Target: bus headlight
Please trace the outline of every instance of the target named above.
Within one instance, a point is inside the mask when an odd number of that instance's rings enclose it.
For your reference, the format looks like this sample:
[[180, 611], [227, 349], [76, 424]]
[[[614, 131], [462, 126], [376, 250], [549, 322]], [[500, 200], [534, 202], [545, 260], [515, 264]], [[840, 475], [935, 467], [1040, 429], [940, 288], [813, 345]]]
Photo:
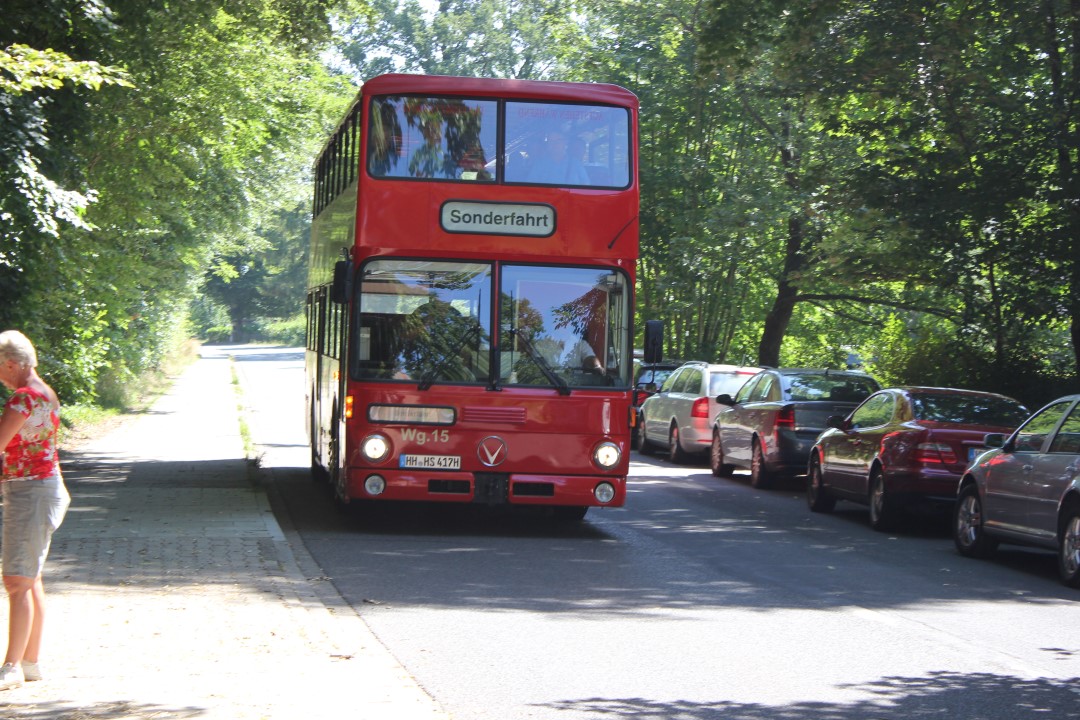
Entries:
[[611, 502], [615, 496], [615, 487], [610, 483], [606, 482], [602, 482], [595, 487], [594, 492], [594, 496], [598, 502], [605, 504]]
[[385, 436], [378, 434], [375, 434], [365, 437], [361, 444], [361, 453], [364, 459], [370, 463], [376, 463], [386, 459], [390, 451], [390, 444], [388, 440]]
[[367, 493], [372, 496], [377, 496], [383, 493], [386, 487], [386, 482], [384, 478], [379, 475], [369, 475], [364, 481], [364, 488]]
[[617, 465], [621, 458], [621, 452], [616, 444], [610, 442], [602, 442], [594, 451], [594, 460], [598, 466], [605, 469], [609, 469]]

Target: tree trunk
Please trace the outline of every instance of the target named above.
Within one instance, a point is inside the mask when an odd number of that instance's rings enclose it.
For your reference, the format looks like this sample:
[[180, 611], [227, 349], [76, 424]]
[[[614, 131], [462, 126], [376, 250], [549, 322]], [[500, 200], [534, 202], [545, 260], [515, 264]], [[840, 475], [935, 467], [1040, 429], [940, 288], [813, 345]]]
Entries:
[[797, 290], [782, 279], [778, 285], [777, 295], [772, 306], [766, 318], [758, 351], [758, 366], [779, 367], [781, 346], [788, 326], [792, 317], [795, 304], [797, 300]]
[[[798, 300], [798, 289], [790, 284], [790, 279], [803, 269], [806, 263], [803, 246], [805, 238], [805, 218], [799, 214], [789, 217], [783, 270], [777, 284], [777, 292], [773, 305], [766, 318], [758, 351], [758, 364], [764, 366], [779, 367], [781, 346]], [[793, 193], [798, 193], [800, 185], [799, 156], [793, 148], [790, 122], [784, 121], [783, 126], [783, 142], [779, 153], [785, 170], [785, 183]]]

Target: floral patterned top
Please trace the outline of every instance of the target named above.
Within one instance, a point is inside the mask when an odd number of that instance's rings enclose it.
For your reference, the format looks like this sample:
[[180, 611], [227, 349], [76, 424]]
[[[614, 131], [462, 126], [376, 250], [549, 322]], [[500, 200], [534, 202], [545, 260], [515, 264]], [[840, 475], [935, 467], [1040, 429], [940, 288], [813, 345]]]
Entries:
[[3, 480], [41, 480], [49, 478], [57, 472], [59, 464], [56, 433], [59, 426], [59, 412], [47, 396], [31, 387], [23, 387], [16, 390], [5, 403], [4, 409], [13, 411], [27, 418], [20, 430], [4, 450]]

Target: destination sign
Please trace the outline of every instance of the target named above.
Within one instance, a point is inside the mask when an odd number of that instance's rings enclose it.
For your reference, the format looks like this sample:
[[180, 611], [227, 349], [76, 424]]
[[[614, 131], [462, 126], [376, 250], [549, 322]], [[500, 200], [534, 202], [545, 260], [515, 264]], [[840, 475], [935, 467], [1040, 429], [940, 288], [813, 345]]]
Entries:
[[534, 237], [548, 237], [554, 233], [556, 222], [556, 211], [551, 205], [524, 203], [488, 203], [457, 201], [448, 201], [442, 205], [440, 220], [442, 228], [447, 232], [456, 233], [511, 235]]

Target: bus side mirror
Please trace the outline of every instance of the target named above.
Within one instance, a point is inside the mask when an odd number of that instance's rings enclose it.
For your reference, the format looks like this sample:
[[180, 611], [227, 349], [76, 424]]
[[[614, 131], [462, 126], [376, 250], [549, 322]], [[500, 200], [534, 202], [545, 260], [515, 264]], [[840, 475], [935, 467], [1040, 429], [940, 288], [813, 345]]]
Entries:
[[330, 291], [330, 298], [333, 303], [344, 304], [348, 302], [351, 294], [352, 282], [352, 263], [348, 260], [340, 260], [335, 263], [333, 281]]
[[660, 320], [648, 320], [645, 322], [644, 345], [644, 363], [656, 363], [662, 361], [663, 349], [663, 322]]

